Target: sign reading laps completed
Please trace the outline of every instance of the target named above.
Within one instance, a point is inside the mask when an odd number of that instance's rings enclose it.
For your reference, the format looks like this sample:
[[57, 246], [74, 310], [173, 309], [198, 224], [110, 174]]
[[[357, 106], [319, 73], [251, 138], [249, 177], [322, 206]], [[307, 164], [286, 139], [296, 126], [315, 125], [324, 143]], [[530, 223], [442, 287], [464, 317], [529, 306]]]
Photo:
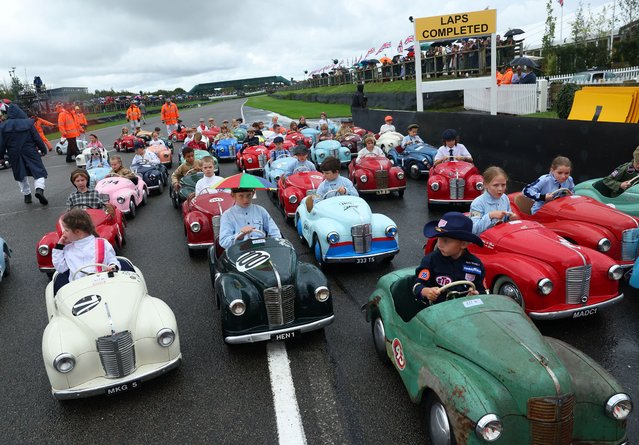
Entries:
[[430, 41], [446, 39], [470, 37], [471, 36], [492, 34], [496, 32], [496, 9], [472, 12], [460, 13], [439, 16], [420, 18], [415, 19], [416, 38], [421, 41]]

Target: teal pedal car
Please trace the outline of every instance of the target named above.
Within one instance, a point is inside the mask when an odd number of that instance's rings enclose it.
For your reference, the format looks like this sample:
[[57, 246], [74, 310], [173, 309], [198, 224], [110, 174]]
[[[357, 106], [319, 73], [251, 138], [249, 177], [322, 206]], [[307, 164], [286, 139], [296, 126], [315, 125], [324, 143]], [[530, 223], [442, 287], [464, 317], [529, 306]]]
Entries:
[[611, 197], [609, 189], [602, 183], [603, 178], [598, 178], [582, 182], [576, 185], [573, 192], [578, 195], [590, 197], [605, 204], [609, 205], [624, 213], [634, 216], [639, 217], [639, 175], [633, 179], [633, 185], [616, 197]]
[[488, 442], [507, 444], [627, 444], [626, 423], [632, 409], [632, 401], [613, 377], [592, 359], [564, 342], [542, 335], [516, 302], [505, 296], [484, 294], [472, 296], [448, 290], [462, 284], [473, 286], [469, 281], [454, 282], [440, 288], [449, 301], [430, 306], [416, 300], [412, 290], [415, 283], [415, 268], [406, 268], [382, 276], [364, 308], [366, 318], [371, 324], [374, 348], [382, 362], [391, 362], [399, 374], [413, 403], [424, 403], [427, 429], [431, 444], [484, 444]]
[[318, 166], [327, 158], [330, 156], [337, 158], [340, 162], [342, 166], [344, 166], [350, 163], [352, 158], [351, 152], [349, 148], [344, 146], [337, 140], [325, 140], [319, 142], [311, 147], [310, 154], [311, 161]]

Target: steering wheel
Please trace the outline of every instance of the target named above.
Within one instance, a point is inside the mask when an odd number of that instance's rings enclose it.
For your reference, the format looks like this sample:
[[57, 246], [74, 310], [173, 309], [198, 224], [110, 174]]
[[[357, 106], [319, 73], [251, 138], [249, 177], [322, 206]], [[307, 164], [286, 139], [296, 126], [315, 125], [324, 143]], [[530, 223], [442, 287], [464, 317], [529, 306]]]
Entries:
[[98, 272], [87, 272], [83, 270], [86, 269], [90, 267], [102, 267], [106, 269], [110, 266], [109, 265], [102, 263], [94, 263], [92, 264], [88, 264], [81, 267], [73, 273], [71, 277], [71, 281], [75, 280], [76, 276], [80, 273], [82, 273], [86, 275], [91, 275], [96, 273]]
[[372, 152], [369, 152], [365, 154], [361, 157], [363, 158], [364, 157], [372, 156], [376, 157], [380, 157], [381, 156], [377, 154]]
[[[218, 190], [219, 189], [214, 188], [210, 185], [201, 190], [200, 191], [197, 195], [198, 196], [205, 194], [217, 194]], [[210, 192], [213, 190], [215, 192]]]
[[291, 157], [290, 153], [288, 152], [284, 152], [286, 153], [280, 153], [280, 154], [276, 156], [275, 160], [278, 160], [282, 158]]
[[[253, 238], [251, 239], [256, 239], [267, 238], [267, 236], [265, 232], [259, 229], [253, 228], [251, 232], [250, 233], [258, 232], [261, 236], [258, 238]], [[239, 236], [242, 235], [242, 232], [241, 232], [237, 234], [236, 239], [239, 239]], [[249, 239], [247, 237], [247, 239], [245, 241]]]
[[497, 226], [498, 225], [503, 224], [509, 221], [512, 216], [516, 216], [516, 214], [512, 212], [508, 212], [505, 216], [497, 221], [493, 226]]
[[184, 177], [188, 176], [195, 173], [199, 173], [201, 171], [195, 168], [190, 168], [184, 175]]
[[563, 197], [573, 195], [572, 191], [566, 188], [561, 188], [551, 193], [553, 199], [557, 199]]
[[440, 294], [445, 291], [453, 287], [461, 285], [466, 285], [470, 287], [465, 291], [450, 291], [446, 292], [446, 301], [467, 296], [468, 293], [473, 290], [476, 290], [476, 286], [473, 282], [466, 280], [461, 280], [457, 281], [454, 281], [443, 286], [439, 288]]
[[636, 184], [639, 179], [639, 175], [636, 176], [628, 181], [629, 185], [631, 186]]
[[293, 174], [299, 172], [307, 172], [312, 171], [309, 167], [305, 166], [299, 166], [293, 170]]

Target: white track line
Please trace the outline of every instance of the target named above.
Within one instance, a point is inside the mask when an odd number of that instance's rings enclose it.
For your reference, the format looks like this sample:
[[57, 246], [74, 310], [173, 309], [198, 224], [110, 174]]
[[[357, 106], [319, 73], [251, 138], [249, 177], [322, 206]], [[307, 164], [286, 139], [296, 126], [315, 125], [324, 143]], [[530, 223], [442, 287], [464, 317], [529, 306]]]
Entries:
[[287, 354], [284, 342], [269, 342], [267, 345], [267, 352], [271, 385], [275, 410], [279, 442], [280, 445], [302, 445], [307, 443], [296, 397], [294, 385], [290, 368], [290, 363]]
[[241, 117], [244, 124], [248, 124], [247, 123], [245, 120], [244, 111], [243, 109], [245, 104], [247, 103], [248, 99], [247, 99], [242, 103], [241, 108]]

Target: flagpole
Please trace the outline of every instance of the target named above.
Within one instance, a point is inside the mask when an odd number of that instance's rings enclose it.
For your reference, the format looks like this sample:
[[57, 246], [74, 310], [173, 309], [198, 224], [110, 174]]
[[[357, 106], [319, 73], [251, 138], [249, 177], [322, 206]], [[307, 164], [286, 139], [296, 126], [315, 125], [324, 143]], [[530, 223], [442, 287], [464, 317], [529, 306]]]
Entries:
[[564, 45], [563, 44], [563, 1], [561, 1], [560, 4], [561, 15], [560, 24], [560, 46]]

